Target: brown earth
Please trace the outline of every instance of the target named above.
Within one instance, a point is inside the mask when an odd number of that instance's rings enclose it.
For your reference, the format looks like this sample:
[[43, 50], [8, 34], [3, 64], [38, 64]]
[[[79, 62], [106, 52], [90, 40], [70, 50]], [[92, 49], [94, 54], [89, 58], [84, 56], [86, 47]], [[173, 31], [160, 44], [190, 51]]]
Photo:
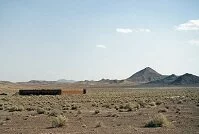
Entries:
[[[64, 133], [73, 134], [144, 134], [142, 133], [150, 134], [154, 133], [163, 134], [195, 134], [199, 133], [199, 88], [183, 87], [146, 88], [116, 87], [118, 86], [110, 87], [105, 87], [101, 86], [97, 87], [87, 87], [87, 94], [83, 95], [72, 95], [50, 96], [20, 96], [16, 94], [17, 90], [23, 88], [50, 88], [79, 89], [87, 86], [83, 85], [74, 85], [76, 84], [60, 85], [7, 85], [0, 85], [0, 92], [9, 94], [7, 95], [0, 95], [0, 133], [3, 134], [47, 134], [66, 134]], [[163, 113], [171, 124], [167, 126], [152, 128], [144, 127], [155, 116], [160, 113]], [[60, 114], [69, 119], [63, 127], [52, 128], [52, 118]], [[40, 115], [37, 109], [42, 109], [43, 111]]]

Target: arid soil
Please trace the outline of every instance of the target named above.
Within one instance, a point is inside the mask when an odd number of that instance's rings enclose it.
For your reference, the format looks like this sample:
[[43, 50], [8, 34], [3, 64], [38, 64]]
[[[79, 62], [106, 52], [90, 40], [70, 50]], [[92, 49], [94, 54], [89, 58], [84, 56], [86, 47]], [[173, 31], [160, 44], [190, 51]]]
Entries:
[[[7, 93], [9, 95], [0, 95], [0, 133], [3, 134], [74, 134], [155, 134], [153, 133], [162, 134], [195, 134], [199, 133], [199, 88], [183, 87], [146, 88], [108, 87], [110, 88], [103, 87], [87, 88], [87, 94], [83, 95], [69, 95], [47, 96], [22, 96], [15, 94], [18, 91], [5, 85], [1, 88], [1, 92]], [[165, 117], [169, 123], [160, 127], [146, 127], [147, 122], [148, 123], [161, 113]], [[52, 127], [52, 122], [59, 114], [66, 119], [65, 125], [58, 127]]]

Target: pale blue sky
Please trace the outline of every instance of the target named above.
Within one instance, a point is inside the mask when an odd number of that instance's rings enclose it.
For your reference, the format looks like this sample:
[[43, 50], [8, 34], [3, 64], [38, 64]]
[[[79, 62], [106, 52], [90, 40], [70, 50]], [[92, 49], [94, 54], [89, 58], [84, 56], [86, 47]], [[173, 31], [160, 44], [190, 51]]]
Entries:
[[174, 73], [178, 75], [183, 74], [187, 72], [199, 75], [199, 0], [102, 0], [0, 0], [0, 80], [19, 81], [27, 81], [32, 79], [45, 80], [55, 80], [63, 78], [67, 79], [80, 80], [90, 79], [97, 80], [102, 78], [117, 79], [123, 79], [128, 77], [137, 71], [148, 66], [163, 74], [170, 74]]

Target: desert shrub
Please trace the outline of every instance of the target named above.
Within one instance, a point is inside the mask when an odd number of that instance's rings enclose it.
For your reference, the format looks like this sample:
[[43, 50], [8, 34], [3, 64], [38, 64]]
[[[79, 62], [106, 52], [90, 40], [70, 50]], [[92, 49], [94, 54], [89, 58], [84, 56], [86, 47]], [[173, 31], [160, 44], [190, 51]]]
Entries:
[[8, 116], [4, 119], [7, 120], [11, 120], [11, 117]]
[[124, 109], [124, 107], [125, 106], [121, 105], [120, 104], [119, 109]]
[[92, 107], [98, 107], [98, 105], [95, 101], [93, 104], [92, 102]]
[[71, 106], [71, 110], [77, 110], [78, 106], [73, 104]]
[[158, 101], [157, 100], [156, 105], [160, 105], [164, 102], [161, 101]]
[[6, 121], [0, 120], [0, 125], [3, 125], [5, 122]]
[[182, 104], [183, 102], [184, 101], [180, 100], [176, 103], [178, 104]]
[[17, 109], [17, 111], [23, 111], [24, 109], [25, 108], [21, 105], [19, 105]]
[[49, 107], [44, 108], [48, 111], [53, 110], [51, 109], [53, 108]]
[[27, 107], [26, 110], [29, 111], [34, 111], [36, 109], [33, 107]]
[[39, 107], [38, 109], [37, 107], [37, 113], [40, 114], [44, 114], [45, 113], [45, 109]]
[[139, 101], [138, 100], [138, 104], [141, 106], [139, 107], [145, 108], [147, 105], [147, 103], [143, 100]]
[[161, 109], [158, 111], [159, 113], [168, 112], [168, 109], [164, 108], [162, 109]]
[[52, 121], [52, 127], [56, 128], [57, 127], [61, 127], [65, 125], [68, 120], [65, 116], [60, 115], [58, 116], [53, 118]]
[[166, 116], [161, 113], [157, 115], [156, 115], [153, 119], [146, 124], [145, 127], [161, 127], [165, 126], [166, 127], [170, 126], [171, 123], [170, 123], [166, 117]]
[[62, 111], [58, 110], [59, 109], [55, 109], [49, 112], [49, 116], [55, 116], [55, 117], [62, 114]]
[[151, 102], [150, 101], [149, 106], [155, 107], [156, 105], [156, 103], [155, 102]]
[[119, 117], [119, 115], [118, 114], [109, 112], [107, 116], [105, 117]]
[[166, 109], [169, 109], [169, 106], [165, 106]]
[[135, 105], [134, 105], [130, 103], [126, 104], [124, 107], [124, 109], [127, 109], [127, 111], [132, 111]]
[[126, 110], [124, 109], [119, 109], [119, 112], [126, 112]]
[[72, 108], [66, 107], [65, 107], [61, 110], [70, 110]]
[[101, 121], [97, 122], [95, 127], [98, 128], [99, 127], [103, 127], [104, 126], [103, 122], [99, 122]]
[[95, 109], [94, 114], [97, 114], [101, 112], [98, 110], [96, 110]]
[[[119, 108], [119, 112], [132, 111], [134, 110], [132, 109], [139, 108], [140, 108], [140, 106], [138, 103], [137, 105], [132, 103], [126, 103], [128, 104], [120, 105]], [[118, 107], [117, 108], [118, 110]]]
[[87, 127], [86, 124], [83, 124], [82, 127], [85, 128]]
[[9, 98], [5, 97], [0, 100], [6, 101], [9, 101]]
[[120, 108], [117, 106], [113, 107], [117, 110]]
[[141, 107], [139, 103], [136, 103], [135, 106], [136, 109], [140, 109], [140, 107]]
[[9, 112], [13, 112], [18, 110], [18, 107], [16, 106], [10, 106], [12, 107], [8, 107], [7, 109]]
[[78, 109], [77, 114], [81, 114], [82, 112], [83, 111], [79, 110]]
[[109, 108], [111, 108], [109, 104], [103, 104], [102, 107]]

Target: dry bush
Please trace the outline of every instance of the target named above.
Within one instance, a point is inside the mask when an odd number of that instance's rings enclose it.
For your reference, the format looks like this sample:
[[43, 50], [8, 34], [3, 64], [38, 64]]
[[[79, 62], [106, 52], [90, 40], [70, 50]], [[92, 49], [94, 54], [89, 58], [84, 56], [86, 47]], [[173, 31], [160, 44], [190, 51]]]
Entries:
[[184, 101], [180, 100], [176, 103], [178, 104], [182, 104], [183, 102]]
[[109, 108], [111, 108], [110, 104], [103, 104], [102, 107]]
[[115, 109], [118, 110], [119, 108], [119, 112], [133, 111], [134, 108], [135, 110], [140, 108], [140, 105], [138, 104], [129, 103], [121, 105], [118, 107], [115, 106]]
[[55, 109], [49, 112], [49, 116], [55, 116], [55, 117], [62, 114], [62, 111], [58, 110], [59, 109]]
[[81, 114], [82, 112], [83, 111], [79, 110], [78, 109], [77, 114]]
[[139, 103], [140, 107], [144, 108], [148, 105], [147, 104], [144, 100], [140, 100], [139, 102], [138, 100], [138, 105]]
[[25, 109], [28, 111], [34, 111], [36, 109], [34, 107], [30, 107], [30, 106]]
[[77, 110], [78, 108], [78, 106], [73, 104], [71, 106], [71, 110]]
[[101, 112], [98, 110], [96, 110], [95, 109], [94, 114], [97, 114]]
[[116, 113], [109, 112], [106, 117], [118, 117], [120, 116]]
[[45, 109], [39, 107], [38, 109], [37, 107], [37, 113], [40, 114], [44, 114], [45, 113]]
[[21, 105], [19, 105], [17, 111], [23, 111], [24, 109], [25, 108]]
[[0, 106], [0, 110], [3, 110], [3, 108], [4, 107]]
[[156, 106], [156, 103], [155, 102], [151, 102], [150, 101], [149, 106], [154, 107]]
[[92, 102], [92, 107], [98, 107], [98, 105], [95, 101], [93, 104]]
[[163, 102], [159, 100], [156, 102], [156, 105], [161, 105]]
[[128, 111], [132, 111], [135, 106], [136, 105], [134, 105], [130, 103], [129, 103], [125, 105], [124, 108], [125, 109]]
[[52, 126], [53, 128], [60, 127], [64, 126], [68, 120], [65, 116], [60, 115], [58, 116], [53, 118], [52, 121]]
[[85, 128], [87, 127], [86, 124], [83, 124], [82, 127]]
[[3, 125], [5, 122], [6, 121], [0, 120], [0, 125]]
[[153, 118], [153, 119], [146, 124], [145, 127], [167, 127], [171, 125], [171, 124], [167, 118], [166, 117], [166, 116], [161, 113], [157, 115]]
[[117, 110], [120, 108], [117, 106], [113, 107]]
[[96, 128], [101, 127], [102, 127], [104, 126], [103, 122], [99, 122], [101, 121], [97, 122], [95, 126]]
[[4, 119], [7, 120], [11, 120], [11, 117], [8, 116]]
[[16, 106], [10, 106], [12, 107], [8, 107], [7, 110], [10, 112], [18, 111], [18, 107]]
[[162, 109], [161, 109], [158, 111], [159, 113], [168, 112], [168, 109], [164, 108]]

